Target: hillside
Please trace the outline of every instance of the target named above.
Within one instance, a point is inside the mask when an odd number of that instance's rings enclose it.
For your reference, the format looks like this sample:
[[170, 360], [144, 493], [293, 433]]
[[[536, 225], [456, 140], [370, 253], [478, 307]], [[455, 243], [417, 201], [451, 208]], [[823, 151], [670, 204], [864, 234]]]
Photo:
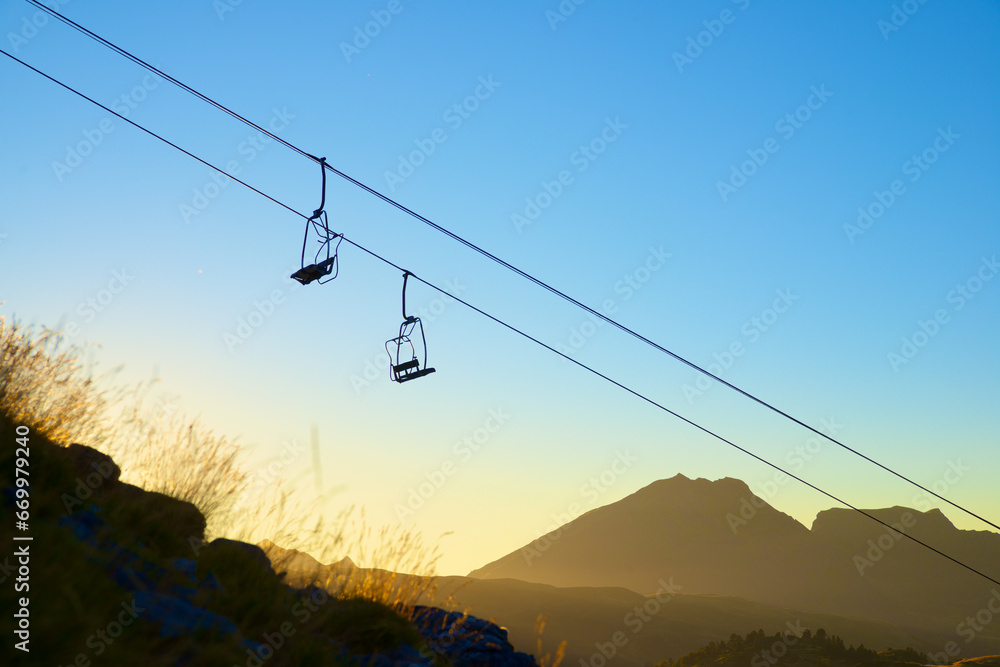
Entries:
[[[558, 586], [620, 586], [645, 595], [654, 591], [660, 578], [669, 577], [682, 586], [685, 593], [736, 596], [779, 607], [877, 620], [896, 625], [912, 634], [946, 637], [961, 644], [962, 657], [999, 651], [1000, 629], [992, 625], [973, 631], [962, 620], [986, 608], [994, 594], [988, 582], [850, 510], [822, 511], [810, 529], [758, 499], [739, 479], [692, 480], [680, 475], [652, 484], [615, 503], [594, 510], [470, 574], [481, 579], [515, 579]], [[985, 572], [1000, 576], [1000, 535], [983, 531], [959, 531], [937, 509], [926, 512], [899, 507], [869, 511], [875, 516], [949, 552]]]
[[862, 646], [851, 645], [838, 636], [829, 634], [822, 628], [815, 632], [796, 629], [770, 635], [760, 630], [742, 636], [735, 634], [725, 641], [714, 642], [675, 661], [668, 660], [658, 663], [656, 667], [716, 667], [741, 666], [762, 667], [780, 662], [805, 667], [853, 667], [857, 666], [902, 667], [927, 664], [928, 656], [911, 648], [886, 650], [877, 652]]
[[[825, 628], [850, 642], [883, 648], [924, 642], [930, 645], [947, 640], [945, 636], [914, 636], [888, 623], [769, 606], [734, 597], [686, 594], [666, 581], [648, 597], [620, 587], [562, 587], [505, 579], [476, 579], [464, 577], [436, 577], [432, 583], [437, 599], [450, 599], [451, 606], [494, 621], [508, 629], [512, 643], [519, 646], [535, 645], [535, 622], [540, 615], [547, 618], [543, 639], [544, 652], [554, 653], [560, 641], [566, 641], [565, 664], [576, 665], [602, 652], [619, 632], [626, 642], [614, 646], [614, 664], [629, 665], [651, 664], [695, 650], [711, 642], [727, 640], [732, 633], [748, 633], [763, 627], [769, 634], [787, 629], [789, 622], [813, 629]], [[362, 579], [372, 573], [345, 561], [323, 566], [307, 555], [268, 542], [261, 544], [279, 572], [288, 572], [288, 581], [312, 581], [326, 577], [341, 582], [346, 572]], [[409, 585], [406, 576], [396, 580], [399, 586]]]
[[711, 643], [676, 660], [667, 660], [657, 663], [656, 667], [746, 667], [764, 667], [780, 663], [808, 667], [908, 667], [928, 665], [949, 665], [953, 667], [1000, 667], [1000, 655], [975, 657], [951, 663], [941, 654], [926, 654], [910, 648], [876, 651], [861, 645], [855, 646], [834, 634], [828, 634], [823, 628], [814, 632], [809, 630], [768, 634], [761, 630], [749, 633], [745, 637], [734, 633], [728, 640]]

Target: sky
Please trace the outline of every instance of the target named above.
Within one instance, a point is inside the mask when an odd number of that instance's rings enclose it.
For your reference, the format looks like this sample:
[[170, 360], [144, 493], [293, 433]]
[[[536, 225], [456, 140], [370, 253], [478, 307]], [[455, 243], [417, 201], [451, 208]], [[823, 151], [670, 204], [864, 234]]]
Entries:
[[[411, 1], [264, 3], [202, 0], [177, 3], [59, 0], [57, 11], [330, 165], [668, 349], [996, 523], [1000, 496], [999, 224], [1000, 8], [994, 3], [888, 2], [800, 3], [793, 8], [749, 0], [669, 3], [633, 2], [420, 3]], [[270, 472], [332, 514], [346, 506], [363, 507], [369, 522], [410, 527], [441, 548], [440, 572], [460, 575], [502, 556], [576, 516], [671, 476], [743, 479], [763, 499], [807, 525], [836, 502], [422, 284], [410, 280], [406, 303], [424, 324], [432, 375], [402, 385], [390, 381], [384, 344], [400, 327], [402, 272], [345, 243], [334, 282], [302, 286], [288, 278], [300, 265], [303, 219], [4, 56], [0, 58], [0, 315], [59, 328], [130, 382], [156, 376], [163, 392], [216, 431], [238, 438], [255, 484], [274, 485]], [[332, 230], [857, 507], [940, 507], [959, 528], [988, 527], [604, 323], [331, 173], [325, 204]], [[320, 204], [320, 168], [309, 160], [20, 0], [0, 3], [2, 49], [308, 216]]]

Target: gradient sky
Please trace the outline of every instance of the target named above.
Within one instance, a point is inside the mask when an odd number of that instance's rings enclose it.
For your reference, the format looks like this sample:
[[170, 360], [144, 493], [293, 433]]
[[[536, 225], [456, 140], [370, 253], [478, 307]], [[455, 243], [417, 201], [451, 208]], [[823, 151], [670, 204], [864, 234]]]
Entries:
[[[60, 12], [174, 76], [354, 177], [698, 364], [714, 364], [723, 377], [888, 465], [997, 521], [1000, 417], [1000, 268], [1000, 166], [1000, 9], [992, 2], [941, 3], [845, 2], [776, 6], [758, 1], [583, 3], [260, 2], [102, 3], [64, 0]], [[461, 574], [507, 553], [559, 524], [573, 506], [591, 510], [668, 476], [739, 477], [777, 508], [806, 523], [835, 502], [796, 482], [775, 483], [773, 470], [419, 284], [410, 284], [409, 304], [423, 312], [434, 375], [402, 386], [388, 381], [382, 345], [399, 327], [401, 273], [344, 244], [335, 282], [302, 287], [287, 278], [298, 267], [303, 220], [237, 184], [215, 187], [211, 170], [5, 57], [0, 60], [0, 313], [31, 323], [77, 327], [74, 342], [98, 344], [101, 368], [125, 364], [125, 379], [162, 378], [162, 389], [219, 432], [240, 437], [252, 472], [295, 452], [282, 469], [287, 484], [308, 496], [323, 491], [325, 511], [360, 504], [373, 524], [402, 521], [441, 543], [441, 571]], [[828, 443], [809, 449], [810, 434], [720, 386], [698, 385], [696, 372], [616, 331], [334, 176], [326, 204], [333, 229], [467, 300], [860, 507], [934, 506], [908, 485]], [[276, 142], [265, 144], [247, 127], [19, 0], [0, 4], [2, 48], [215, 164], [233, 163], [246, 181], [307, 215], [319, 204], [319, 167]], [[226, 340], [258, 307], [269, 313], [238, 346]], [[308, 442], [311, 423], [319, 427], [322, 488], [317, 489]], [[419, 509], [402, 517], [399, 508], [428, 481]], [[950, 507], [944, 512], [962, 528], [986, 528]]]

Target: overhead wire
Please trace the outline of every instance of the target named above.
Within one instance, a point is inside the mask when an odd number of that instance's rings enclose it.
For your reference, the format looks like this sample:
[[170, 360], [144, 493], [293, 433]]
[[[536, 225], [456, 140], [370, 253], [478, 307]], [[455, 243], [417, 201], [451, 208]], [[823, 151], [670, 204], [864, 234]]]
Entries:
[[136, 64], [158, 75], [216, 108], [250, 126], [298, 153], [319, 163], [321, 159], [304, 151], [243, 116], [217, 102], [152, 65], [68, 18], [54, 9], [34, 0], [25, 0], [41, 10], [96, 41]]
[[800, 419], [730, 382], [716, 374], [661, 345], [603, 313], [587, 305], [411, 209], [305, 151], [202, 93], [194, 89], [124, 49], [114, 44], [37, 0], [25, 0], [30, 3], [131, 61], [171, 82], [209, 104], [305, 157], [321, 164], [340, 177], [421, 222], [549, 292], [607, 323], [658, 351], [665, 354], [728, 388], [887, 472], [957, 509], [1000, 531], [1000, 525], [953, 501]]
[[[760, 462], [794, 479], [833, 500], [889, 529], [891, 533], [903, 536], [993, 583], [1000, 583], [998, 580], [909, 534], [894, 527], [889, 523], [798, 476], [706, 427], [676, 412], [657, 401], [583, 362], [572, 357], [535, 337], [438, 286], [410, 272], [412, 278], [445, 296], [452, 298], [481, 315], [572, 363], [647, 403], [665, 412], [712, 437], [738, 450]], [[400, 266], [345, 237], [345, 242], [397, 269], [404, 270]]]
[[102, 104], [94, 99], [45, 73], [4, 50], [0, 49], [0, 53], [5, 55], [52, 82], [75, 94], [151, 136], [156, 138], [206, 166], [219, 172], [269, 200], [300, 216], [298, 211], [265, 193], [244, 181], [223, 171], [206, 161], [158, 134], [140, 125], [134, 121]]
[[[416, 275], [394, 262], [352, 240], [340, 235], [343, 241], [391, 267], [403, 272], [428, 287], [462, 304], [481, 315], [647, 403], [764, 464], [780, 472], [854, 511], [900, 535], [975, 574], [999, 586], [1000, 581], [972, 566], [903, 531], [791, 472], [704, 426], [680, 414], [642, 393], [548, 344], [448, 291]], [[308, 221], [310, 218], [288, 205], [241, 180], [157, 134], [113, 111], [79, 91], [30, 65], [0, 48], [1, 53], [71, 92], [116, 116], [219, 173], [230, 178], [276, 204]]]

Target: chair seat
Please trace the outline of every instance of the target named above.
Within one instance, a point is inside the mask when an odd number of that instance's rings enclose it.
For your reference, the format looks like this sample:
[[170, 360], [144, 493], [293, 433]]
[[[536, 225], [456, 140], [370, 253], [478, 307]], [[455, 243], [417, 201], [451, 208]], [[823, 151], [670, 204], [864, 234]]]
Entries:
[[435, 372], [435, 368], [427, 368], [415, 371], [404, 374], [397, 374], [397, 381], [401, 383], [414, 379], [416, 379]]
[[397, 375], [403, 372], [409, 371], [415, 369], [419, 367], [419, 362], [415, 359], [411, 360], [403, 363], [393, 367], [394, 371]]

